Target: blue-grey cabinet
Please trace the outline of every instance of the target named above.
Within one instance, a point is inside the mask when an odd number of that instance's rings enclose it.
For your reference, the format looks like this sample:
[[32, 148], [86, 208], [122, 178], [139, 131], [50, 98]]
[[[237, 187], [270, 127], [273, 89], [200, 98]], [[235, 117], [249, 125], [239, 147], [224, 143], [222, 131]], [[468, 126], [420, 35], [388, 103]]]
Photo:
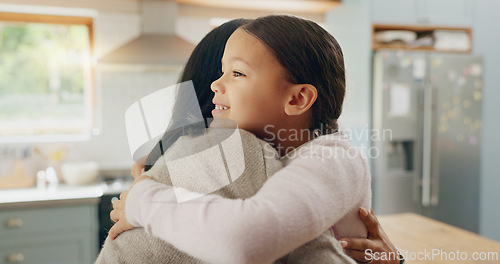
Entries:
[[417, 8], [417, 17], [419, 21], [432, 25], [459, 26], [463, 26], [468, 27], [472, 26], [473, 11], [474, 5], [473, 0], [418, 0], [419, 2]]
[[428, 25], [458, 27], [468, 27], [472, 26], [472, 22], [474, 10], [474, 0], [370, 0], [371, 10], [371, 16], [373, 23], [386, 24]]
[[373, 23], [388, 24], [417, 24], [416, 8], [418, 3], [414, 0], [370, 0], [371, 10], [371, 19]]
[[0, 209], [0, 263], [21, 263], [54, 264], [58, 263], [65, 264], [86, 264], [95, 262], [97, 251], [97, 204], [85, 204], [57, 206], [23, 207], [18, 208]]

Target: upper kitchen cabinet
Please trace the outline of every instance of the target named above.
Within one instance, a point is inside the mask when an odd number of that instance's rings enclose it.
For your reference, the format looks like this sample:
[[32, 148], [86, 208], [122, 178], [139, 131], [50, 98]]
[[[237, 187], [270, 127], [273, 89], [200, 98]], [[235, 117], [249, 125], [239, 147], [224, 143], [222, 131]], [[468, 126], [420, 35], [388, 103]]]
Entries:
[[464, 26], [472, 26], [472, 12], [474, 4], [472, 0], [417, 0], [419, 3], [417, 10], [417, 17], [421, 23], [426, 23], [432, 25]]
[[416, 5], [418, 0], [370, 0], [372, 20], [374, 23], [389, 24], [413, 24], [417, 23], [416, 12]]
[[456, 26], [465, 27], [470, 27], [472, 24], [472, 17], [474, 4], [473, 0], [372, 0], [371, 3], [372, 22], [380, 24], [398, 24], [421, 25]]

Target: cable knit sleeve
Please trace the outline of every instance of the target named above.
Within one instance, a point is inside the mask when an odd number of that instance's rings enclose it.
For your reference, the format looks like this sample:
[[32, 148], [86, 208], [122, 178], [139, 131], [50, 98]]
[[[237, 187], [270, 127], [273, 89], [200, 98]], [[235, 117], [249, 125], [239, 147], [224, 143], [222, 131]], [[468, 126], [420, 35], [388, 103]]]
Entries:
[[146, 231], [168, 242], [195, 257], [211, 263], [270, 263], [303, 244], [314, 239], [350, 212], [357, 212], [360, 202], [370, 195], [370, 178], [365, 159], [357, 149], [345, 152], [352, 145], [341, 142], [334, 143], [320, 141], [298, 150], [295, 157], [291, 158], [286, 167], [269, 179], [255, 196], [244, 200], [233, 200], [214, 195], [208, 195], [187, 202], [177, 203], [174, 191], [171, 187], [149, 180], [145, 180], [135, 185], [130, 192], [126, 204], [127, 218], [132, 225], [144, 227]]

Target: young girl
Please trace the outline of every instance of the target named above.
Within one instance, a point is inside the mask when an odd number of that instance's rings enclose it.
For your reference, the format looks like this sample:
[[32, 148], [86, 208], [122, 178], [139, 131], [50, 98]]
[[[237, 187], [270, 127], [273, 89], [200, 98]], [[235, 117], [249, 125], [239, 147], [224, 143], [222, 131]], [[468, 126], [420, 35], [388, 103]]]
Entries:
[[130, 191], [123, 193], [121, 202], [117, 202], [111, 216], [117, 223], [110, 231], [110, 236], [114, 237], [124, 230], [142, 226], [147, 231], [195, 257], [212, 263], [266, 263], [271, 262], [317, 237], [330, 228], [336, 238], [347, 236], [366, 237], [366, 229], [358, 217], [358, 207], [370, 208], [370, 172], [361, 153], [348, 142], [343, 135], [337, 132], [336, 120], [340, 116], [345, 90], [345, 79], [342, 52], [336, 40], [328, 33], [313, 22], [290, 16], [269, 16], [255, 20], [235, 31], [228, 41], [224, 52], [221, 78], [212, 84], [215, 108], [212, 112], [215, 118], [227, 118], [236, 121], [239, 127], [251, 132], [273, 144], [280, 154], [288, 156], [287, 166], [266, 182], [260, 191], [252, 197], [244, 200], [232, 200], [209, 194], [197, 199], [195, 203], [176, 203], [176, 198], [172, 188], [141, 177]]

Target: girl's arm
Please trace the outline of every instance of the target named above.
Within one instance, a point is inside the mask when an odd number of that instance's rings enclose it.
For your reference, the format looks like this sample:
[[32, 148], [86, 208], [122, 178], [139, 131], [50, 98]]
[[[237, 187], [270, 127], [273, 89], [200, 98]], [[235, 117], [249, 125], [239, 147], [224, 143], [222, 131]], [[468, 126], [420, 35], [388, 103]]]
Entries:
[[300, 154], [305, 157], [300, 157], [292, 161], [283, 169], [270, 178], [256, 195], [246, 200], [232, 200], [213, 195], [207, 195], [189, 202], [177, 203], [174, 191], [171, 187], [148, 180], [141, 181], [131, 189], [125, 206], [126, 217], [133, 226], [142, 226], [149, 233], [161, 238], [193, 256], [209, 262], [220, 263], [269, 263], [318, 236], [350, 211], [357, 210], [361, 201], [370, 188], [367, 165], [360, 155], [341, 158], [337, 157], [319, 157], [315, 153], [332, 152], [332, 147], [317, 146], [314, 152]]

